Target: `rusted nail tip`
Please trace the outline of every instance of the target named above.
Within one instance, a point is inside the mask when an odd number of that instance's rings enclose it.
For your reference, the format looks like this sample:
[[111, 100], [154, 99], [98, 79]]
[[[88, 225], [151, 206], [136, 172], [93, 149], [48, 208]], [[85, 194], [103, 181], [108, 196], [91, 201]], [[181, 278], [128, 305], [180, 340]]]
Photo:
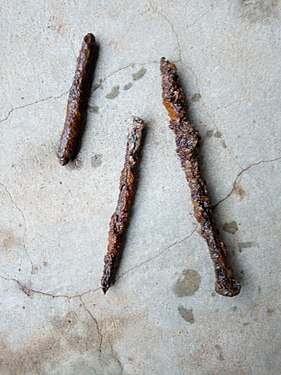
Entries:
[[237, 280], [233, 278], [228, 278], [230, 279], [225, 279], [221, 281], [216, 281], [215, 286], [215, 291], [219, 294], [226, 297], [232, 297], [236, 296], [240, 293], [241, 289], [241, 285], [240, 284]]
[[61, 166], [63, 166], [69, 163], [70, 160], [65, 158], [59, 158], [59, 163], [60, 161]]
[[91, 33], [87, 33], [89, 34], [85, 35], [84, 40], [85, 43], [90, 44], [91, 44], [91, 45], [95, 43], [95, 36]]
[[133, 117], [133, 127], [137, 127], [136, 126], [140, 128], [144, 128], [146, 125], [145, 123], [141, 118], [137, 117]]

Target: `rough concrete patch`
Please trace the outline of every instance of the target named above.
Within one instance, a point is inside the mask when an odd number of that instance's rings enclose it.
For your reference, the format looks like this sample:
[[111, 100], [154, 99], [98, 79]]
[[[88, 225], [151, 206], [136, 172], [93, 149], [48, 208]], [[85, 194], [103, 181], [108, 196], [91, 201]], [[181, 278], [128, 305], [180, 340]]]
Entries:
[[[37, 335], [33, 334], [29, 341], [22, 346], [17, 348], [11, 346], [7, 337], [1, 340], [1, 344], [0, 367], [1, 374], [14, 375], [28, 375], [48, 373], [47, 369], [59, 374], [63, 368], [68, 367], [67, 363], [73, 361], [71, 368], [82, 360], [85, 361], [85, 355], [87, 366], [94, 362], [97, 373], [116, 374], [121, 374], [120, 363], [112, 354], [111, 344], [105, 343], [102, 356], [100, 355], [101, 337], [96, 324], [87, 313], [87, 315], [82, 311], [70, 311], [62, 317], [58, 316], [51, 319], [52, 329], [40, 331]], [[74, 372], [66, 372], [70, 374]]]
[[102, 164], [102, 154], [97, 154], [93, 156], [92, 156], [91, 160], [91, 164], [92, 168], [97, 168], [101, 166]]
[[0, 252], [3, 253], [11, 251], [16, 247], [21, 245], [24, 243], [24, 239], [15, 235], [14, 231], [4, 228], [0, 228]]
[[240, 0], [241, 7], [242, 7], [241, 11], [242, 17], [247, 18], [251, 23], [258, 22], [272, 18], [278, 18], [278, 11], [277, 6], [279, 2], [279, 0]]

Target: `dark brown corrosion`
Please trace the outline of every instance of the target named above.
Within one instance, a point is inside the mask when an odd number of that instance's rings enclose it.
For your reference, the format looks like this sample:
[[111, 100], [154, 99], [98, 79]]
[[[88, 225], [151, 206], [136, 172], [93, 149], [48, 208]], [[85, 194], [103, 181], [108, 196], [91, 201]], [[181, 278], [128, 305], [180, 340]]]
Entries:
[[228, 261], [226, 253], [226, 245], [219, 239], [219, 233], [214, 221], [211, 203], [208, 195], [206, 182], [201, 176], [199, 169], [198, 145], [200, 138], [198, 133], [188, 119], [185, 97], [177, 75], [176, 66], [168, 61], [163, 57], [160, 62], [160, 68], [162, 77], [163, 103], [167, 110], [170, 117], [170, 128], [174, 131], [176, 138], [176, 151], [179, 157], [191, 191], [191, 196], [194, 208], [194, 212], [196, 219], [200, 225], [203, 237], [206, 239], [214, 265], [216, 277], [215, 289], [218, 294], [225, 296], [232, 297], [239, 294], [241, 287], [238, 281], [234, 278], [232, 269]]
[[87, 105], [90, 94], [94, 67], [93, 61], [96, 48], [95, 38], [93, 34], [89, 33], [84, 37], [82, 45], [77, 61], [77, 65], [72, 86], [69, 93], [66, 118], [59, 146], [58, 155], [61, 165], [64, 165], [75, 158], [78, 153], [82, 134], [84, 130], [86, 118]]
[[107, 252], [104, 259], [104, 269], [101, 281], [101, 286], [105, 294], [113, 282], [117, 266], [120, 260], [125, 233], [131, 208], [133, 204], [135, 191], [136, 179], [138, 162], [140, 158], [140, 154], [142, 143], [144, 126], [144, 122], [138, 118], [134, 118], [133, 127], [129, 130], [126, 149], [125, 162], [120, 178], [119, 195], [117, 207], [111, 218], [109, 226], [108, 241], [108, 245]]

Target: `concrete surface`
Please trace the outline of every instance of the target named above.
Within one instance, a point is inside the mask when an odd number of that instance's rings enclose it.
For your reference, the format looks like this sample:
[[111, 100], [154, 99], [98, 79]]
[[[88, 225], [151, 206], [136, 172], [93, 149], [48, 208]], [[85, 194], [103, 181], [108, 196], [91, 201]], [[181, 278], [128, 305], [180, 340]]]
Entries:
[[[281, 167], [280, 125], [281, 69], [280, 27], [281, 1], [271, 0], [110, 1], [31, 1], [2, 0], [0, 8], [1, 20], [0, 167], [0, 220], [1, 327], [0, 374], [5, 374], [187, 375], [279, 375], [281, 363], [280, 275]], [[197, 231], [187, 184], [175, 153], [174, 137], [168, 126], [167, 115], [161, 103], [159, 60], [163, 55], [176, 63], [189, 100], [191, 117], [202, 136], [203, 168], [214, 204], [219, 203], [215, 211], [222, 235], [228, 245], [234, 267], [242, 283], [242, 292], [237, 298], [227, 299], [214, 294], [214, 275], [206, 244]], [[118, 281], [104, 297], [99, 286], [107, 242], [108, 223], [116, 204], [120, 171], [123, 165], [127, 128], [135, 114], [148, 122], [148, 133], [144, 150], [136, 201]], [[83, 35], [94, 32], [100, 45], [100, 54], [95, 76], [95, 88], [90, 101], [88, 124], [78, 160], [70, 166], [61, 167], [55, 155], [65, 116], [67, 97]]]

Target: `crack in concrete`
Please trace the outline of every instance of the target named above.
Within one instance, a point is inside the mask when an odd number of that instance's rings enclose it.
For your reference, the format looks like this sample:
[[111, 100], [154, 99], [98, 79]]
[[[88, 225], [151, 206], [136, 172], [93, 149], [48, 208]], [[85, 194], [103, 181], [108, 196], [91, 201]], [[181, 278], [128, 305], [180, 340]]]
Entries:
[[235, 104], [241, 103], [247, 100], [249, 98], [243, 98], [235, 100], [234, 100], [230, 102], [225, 104], [225, 105], [219, 107], [214, 110], [214, 113], [222, 109], [225, 109]]
[[172, 22], [158, 7], [153, 5], [152, 0], [149, 0], [149, 3], [152, 10], [155, 14], [161, 17], [169, 24], [174, 35], [176, 39], [177, 45], [178, 55], [179, 55], [178, 59], [181, 64], [182, 62], [182, 54], [180, 42], [179, 36]]
[[27, 225], [27, 221], [24, 212], [18, 205], [14, 199], [11, 193], [6, 186], [2, 183], [0, 183], [0, 184], [5, 190], [9, 196], [11, 201], [21, 214], [24, 222], [24, 227], [23, 246], [27, 257], [31, 265], [31, 274], [32, 274], [35, 268], [29, 253], [27, 249], [26, 242]]
[[127, 274], [141, 267], [158, 258], [168, 251], [169, 250], [178, 244], [186, 240], [192, 236], [197, 230], [197, 225], [196, 228], [187, 236], [182, 239], [176, 241], [161, 251], [156, 255], [152, 257], [151, 257], [137, 265], [130, 269], [126, 271], [118, 277], [117, 276], [116, 281], [120, 279]]
[[116, 355], [114, 350], [113, 345], [109, 337], [108, 336], [108, 341], [110, 345], [111, 354], [112, 358], [114, 358], [117, 362], [120, 368], [121, 372], [119, 375], [122, 375], [124, 372], [123, 366], [120, 360]]
[[[93, 293], [99, 290], [101, 290], [101, 286], [94, 289], [90, 289], [81, 293], [72, 295], [60, 294], [53, 294], [50, 292], [37, 290], [30, 287], [15, 278], [11, 277], [7, 277], [0, 274], [0, 278], [1, 278], [7, 281], [12, 281], [18, 284], [21, 291], [28, 296], [31, 297], [35, 294], [37, 294], [53, 298], [64, 298], [70, 300], [76, 298], [82, 299], [83, 296], [89, 293]], [[129, 273], [158, 258], [168, 251], [176, 245], [184, 241], [192, 236], [197, 230], [198, 225], [190, 234], [182, 239], [176, 241], [161, 251], [156, 255], [144, 261], [130, 269], [126, 271], [118, 277], [117, 276], [116, 281], [120, 279]], [[80, 301], [83, 303], [85, 301]]]
[[213, 9], [212, 7], [211, 9], [210, 9], [204, 13], [204, 14], [199, 17], [192, 23], [188, 25], [187, 24], [187, 28], [189, 28], [193, 26], [203, 18], [209, 14]]
[[100, 79], [99, 83], [93, 87], [92, 92], [93, 92], [99, 89], [102, 85], [105, 82], [111, 77], [118, 73], [119, 72], [125, 70], [129, 68], [132, 68], [136, 66], [143, 66], [155, 64], [160, 62], [158, 60], [154, 60], [147, 62], [143, 63], [139, 63], [133, 62], [126, 65], [115, 70], [102, 79]]
[[225, 143], [227, 146], [227, 150], [232, 160], [242, 169], [242, 167], [236, 158], [231, 148], [227, 142], [222, 132], [218, 126], [217, 125], [213, 117], [210, 113], [203, 98], [202, 91], [200, 88], [199, 81], [199, 79], [197, 75], [193, 69], [189, 64], [185, 63], [183, 63], [190, 71], [194, 77], [196, 82], [198, 93], [200, 93], [201, 96], [200, 99], [202, 103], [202, 107], [204, 108], [206, 114], [209, 118], [211, 122], [216, 130], [218, 132], [222, 134], [222, 139]]
[[100, 339], [99, 340], [99, 349], [98, 347], [99, 355], [99, 360], [101, 360], [102, 351], [103, 339], [103, 335], [99, 326], [98, 321], [93, 315], [89, 309], [87, 307], [85, 303], [82, 298], [82, 296], [79, 296], [79, 298], [85, 310], [89, 315], [94, 322]]
[[228, 199], [233, 193], [236, 187], [237, 182], [240, 177], [241, 177], [243, 173], [256, 166], [267, 163], [270, 163], [281, 160], [281, 156], [277, 158], [266, 160], [262, 160], [258, 162], [255, 162], [244, 168], [239, 172], [234, 181], [233, 184], [231, 191], [223, 198], [216, 203], [213, 207], [213, 210], [215, 210], [220, 204]]
[[80, 295], [78, 295], [70, 296], [61, 294], [57, 295], [54, 295], [48, 292], [41, 291], [33, 289], [29, 287], [25, 284], [15, 278], [11, 277], [7, 277], [2, 275], [0, 275], [0, 279], [1, 278], [7, 281], [12, 281], [18, 284], [19, 287], [22, 292], [28, 296], [31, 297], [35, 294], [38, 294], [54, 298], [63, 298], [70, 299], [80, 297]]
[[48, 96], [50, 97], [40, 99], [31, 103], [28, 103], [22, 106], [15, 107], [10, 110], [4, 118], [0, 120], [0, 123], [2, 123], [8, 120], [8, 119], [13, 112], [18, 110], [33, 106], [33, 105], [46, 101], [53, 99], [58, 99], [65, 95], [70, 91], [68, 89], [68, 91], [63, 93], [58, 96]]

